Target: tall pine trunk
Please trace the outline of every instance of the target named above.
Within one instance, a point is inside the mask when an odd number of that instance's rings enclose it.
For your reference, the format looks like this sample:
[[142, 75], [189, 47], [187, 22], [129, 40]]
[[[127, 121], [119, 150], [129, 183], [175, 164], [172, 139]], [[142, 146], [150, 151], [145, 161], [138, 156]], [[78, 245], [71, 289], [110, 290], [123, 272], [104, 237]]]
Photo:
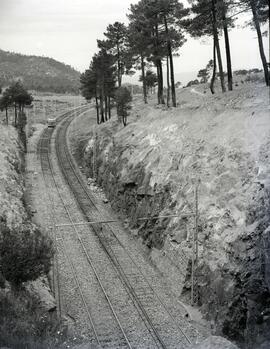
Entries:
[[120, 56], [120, 52], [119, 45], [117, 45], [117, 66], [118, 82], [118, 87], [121, 87], [122, 79], [121, 67]]
[[162, 61], [159, 58], [158, 62], [159, 62], [160, 78], [160, 96], [161, 104], [165, 104], [164, 95], [163, 73]]
[[142, 54], [141, 57], [141, 69], [142, 73], [143, 89], [144, 103], [147, 104], [147, 90], [145, 76], [145, 67], [144, 58]]
[[110, 120], [111, 118], [111, 99], [109, 95], [108, 97], [108, 114]]
[[17, 107], [16, 103], [14, 107], [15, 117], [15, 122], [14, 123], [16, 128], [17, 124]]
[[165, 30], [167, 38], [167, 46], [170, 63], [171, 84], [172, 100], [173, 107], [176, 107], [176, 94], [175, 90], [174, 71], [173, 56], [172, 54], [171, 41], [169, 37], [169, 34], [167, 20], [166, 16], [164, 16], [164, 20]]
[[220, 78], [221, 84], [222, 92], [225, 92], [226, 90], [224, 80], [224, 74], [223, 69], [222, 60], [219, 42], [218, 32], [217, 28], [216, 11], [216, 0], [212, 0], [212, 10], [213, 24], [213, 28], [214, 32], [213, 32], [215, 43], [216, 48], [217, 56], [218, 61]]
[[221, 84], [222, 92], [226, 92], [226, 90], [224, 78], [224, 74], [222, 60], [218, 36], [217, 35], [216, 42], [216, 47], [218, 63], [219, 68], [220, 80]]
[[210, 85], [210, 89], [212, 94], [216, 93], [215, 92], [214, 90], [214, 86], [216, 75], [216, 49], [215, 40], [213, 37], [213, 71], [211, 80]]
[[[160, 58], [157, 58], [156, 61], [157, 68], [158, 74], [158, 98], [159, 104], [165, 104], [163, 88], [163, 73], [162, 62]], [[158, 23], [157, 25], [156, 23], [154, 32], [155, 38], [155, 54], [158, 55], [159, 55], [159, 38]]]
[[100, 122], [99, 115], [99, 104], [97, 95], [95, 95], [96, 108], [97, 116], [97, 124], [101, 123]]
[[224, 0], [223, 0], [222, 9], [222, 14], [223, 28], [225, 43], [226, 56], [227, 64], [228, 84], [228, 90], [232, 91], [233, 89], [233, 81], [232, 68], [231, 61], [230, 44], [229, 40], [228, 27], [227, 22], [225, 5]]
[[157, 94], [158, 104], [161, 104], [160, 88], [160, 71], [159, 66], [157, 61], [156, 63], [157, 75], [157, 79], [158, 87]]
[[6, 123], [8, 126], [8, 109], [6, 106], [5, 110], [6, 114]]
[[256, 6], [255, 2], [254, 0], [250, 0], [251, 10], [252, 8], [253, 19], [254, 25], [257, 33], [258, 39], [259, 49], [262, 63], [264, 71], [265, 82], [268, 87], [269, 85], [269, 75], [267, 63], [264, 51], [263, 41], [262, 39], [262, 35], [259, 22]]
[[105, 121], [109, 120], [108, 119], [108, 110], [107, 97], [105, 93], [104, 98], [104, 103], [105, 101], [104, 105], [105, 103]]
[[100, 115], [101, 113], [100, 123], [104, 123], [105, 122], [104, 113], [104, 97], [102, 89], [101, 88], [100, 99]]
[[169, 58], [168, 55], [166, 60], [167, 66], [167, 107], [171, 106], [170, 105], [170, 71], [169, 62]]

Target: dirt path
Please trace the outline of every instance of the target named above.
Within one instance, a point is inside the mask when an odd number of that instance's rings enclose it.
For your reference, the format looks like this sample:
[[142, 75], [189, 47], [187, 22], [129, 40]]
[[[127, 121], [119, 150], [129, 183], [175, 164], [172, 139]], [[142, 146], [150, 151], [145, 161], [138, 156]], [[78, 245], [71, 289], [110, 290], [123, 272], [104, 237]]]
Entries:
[[195, 88], [191, 88], [190, 92], [201, 96], [204, 96], [204, 94], [200, 92], [198, 92]]

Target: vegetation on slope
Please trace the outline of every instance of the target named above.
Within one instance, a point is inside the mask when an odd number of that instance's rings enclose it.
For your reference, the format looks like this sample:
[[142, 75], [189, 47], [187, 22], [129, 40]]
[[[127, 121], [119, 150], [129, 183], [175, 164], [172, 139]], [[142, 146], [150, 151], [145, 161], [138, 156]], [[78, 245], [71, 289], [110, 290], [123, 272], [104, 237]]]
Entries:
[[[213, 95], [216, 91], [215, 81], [219, 78], [223, 94], [227, 90], [232, 91], [234, 87], [229, 29], [234, 28], [238, 20], [238, 15], [242, 13], [249, 14], [249, 24], [257, 33], [259, 50], [263, 68], [265, 84], [269, 87], [269, 64], [264, 53], [262, 25], [267, 24], [269, 7], [267, 0], [240, 0], [236, 3], [232, 0], [190, 0], [187, 7], [179, 0], [141, 0], [137, 3], [131, 5], [127, 15], [129, 22], [127, 26], [117, 21], [112, 24], [108, 25], [105, 34], [105, 40], [97, 40], [99, 51], [92, 58], [89, 68], [81, 75], [82, 95], [88, 100], [94, 99], [96, 103], [97, 121], [102, 123], [110, 119], [111, 100], [115, 97], [116, 88], [120, 88], [122, 84], [122, 78], [124, 74], [129, 75], [134, 73], [133, 69], [142, 71], [140, 81], [142, 81], [144, 102], [148, 103], [149, 73], [153, 76], [151, 68], [156, 69], [154, 84], [157, 83], [157, 96], [158, 104], [165, 104], [165, 98], [167, 106], [177, 107], [176, 88], [174, 69], [174, 59], [190, 36], [196, 38], [213, 38], [213, 47], [212, 51], [213, 57], [204, 69], [200, 70], [198, 77], [202, 79], [203, 84], [211, 77], [210, 90]], [[227, 73], [223, 69], [224, 64], [220, 44], [223, 32], [224, 36], [226, 65]], [[196, 78], [189, 86], [200, 83]], [[165, 95], [164, 78], [166, 74], [166, 99]], [[194, 59], [201, 57], [198, 53]], [[109, 117], [107, 118], [107, 110], [109, 110]]]
[[0, 86], [6, 86], [18, 79], [22, 80], [27, 89], [45, 92], [49, 91], [57, 93], [79, 93], [79, 80], [80, 74], [76, 70], [69, 66], [55, 60], [51, 58], [38, 56], [31, 56], [8, 52], [0, 50]]
[[40, 344], [54, 333], [57, 323], [56, 317], [46, 311], [41, 305], [41, 299], [28, 288], [30, 282], [48, 274], [54, 252], [51, 239], [30, 221], [25, 208], [24, 185], [23, 181], [24, 167], [23, 150], [19, 143], [17, 133], [13, 127], [0, 125], [0, 197], [0, 315], [0, 347], [5, 346], [12, 348], [46, 348]]

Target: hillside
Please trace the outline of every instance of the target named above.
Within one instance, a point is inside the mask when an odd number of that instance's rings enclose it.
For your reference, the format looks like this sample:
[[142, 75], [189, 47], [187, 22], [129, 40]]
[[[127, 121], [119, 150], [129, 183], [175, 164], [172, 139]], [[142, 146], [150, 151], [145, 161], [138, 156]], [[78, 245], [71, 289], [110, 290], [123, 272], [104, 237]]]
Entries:
[[7, 86], [12, 80], [21, 79], [24, 83], [27, 89], [46, 92], [65, 93], [79, 93], [79, 81], [80, 73], [71, 67], [48, 57], [31, 56], [8, 52], [4, 51], [0, 49], [0, 86]]
[[[178, 90], [179, 108], [169, 109], [155, 106], [155, 101], [146, 107], [139, 101], [134, 101], [134, 107], [125, 128], [113, 120], [96, 127], [93, 135], [89, 134], [90, 142], [84, 142], [87, 136], [83, 130], [78, 150], [86, 149], [84, 157], [85, 170], [89, 176], [96, 175], [114, 209], [125, 214], [134, 234], [148, 247], [150, 258], [181, 300], [188, 303], [190, 299], [191, 279], [190, 273], [194, 222], [193, 217], [181, 217], [182, 213], [195, 212], [194, 191], [198, 183], [198, 203], [199, 261], [195, 274], [195, 291], [197, 303], [205, 317], [212, 322], [214, 333], [223, 334], [241, 345], [250, 344], [252, 348], [260, 348], [263, 341], [269, 339], [269, 317], [265, 315], [270, 307], [269, 276], [269, 169], [270, 134], [268, 89], [261, 83], [247, 83], [237, 86], [233, 92], [211, 96], [204, 85]], [[137, 219], [146, 216], [166, 215], [175, 214], [180, 216], [170, 219], [151, 220], [147, 224]]]

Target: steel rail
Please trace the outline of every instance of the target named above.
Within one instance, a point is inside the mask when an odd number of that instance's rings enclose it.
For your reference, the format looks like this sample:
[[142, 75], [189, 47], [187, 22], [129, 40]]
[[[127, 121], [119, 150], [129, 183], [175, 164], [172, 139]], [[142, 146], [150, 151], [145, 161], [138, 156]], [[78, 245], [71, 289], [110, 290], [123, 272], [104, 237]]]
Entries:
[[[58, 252], [56, 240], [56, 233], [53, 227], [51, 227], [52, 231], [52, 236], [56, 249], [56, 253], [53, 259], [53, 273], [52, 282], [53, 292], [56, 299], [57, 305], [57, 312], [59, 317], [63, 316], [62, 315], [61, 287], [59, 276]], [[54, 129], [45, 128], [42, 133], [37, 144], [37, 154], [39, 158], [41, 166], [43, 181], [46, 182], [45, 177], [44, 169], [42, 167], [42, 156], [44, 153], [44, 151], [48, 151], [49, 143]], [[78, 106], [80, 107], [75, 107], [68, 111], [57, 116], [57, 121], [61, 120], [66, 117], [69, 117], [74, 111], [87, 108], [85, 106]], [[54, 223], [56, 222], [55, 217], [55, 212], [52, 208], [50, 215]], [[52, 205], [51, 207], [54, 207], [51, 196], [47, 191], [47, 195]]]
[[[140, 301], [123, 270], [116, 257], [112, 257], [113, 251], [110, 253], [101, 238], [99, 234], [94, 227], [92, 227], [96, 234], [102, 246], [114, 264], [116, 268], [119, 272], [124, 282], [139, 306], [140, 310], [144, 315], [151, 327], [162, 347], [162, 348], [166, 348], [166, 346], [159, 334], [156, 330], [152, 322]], [[153, 289], [139, 268], [126, 250], [121, 243], [122, 247], [127, 253], [130, 258], [137, 267], [141, 274], [149, 285], [156, 296], [160, 303], [177, 326], [181, 332], [186, 341], [190, 344], [191, 342], [190, 338], [188, 337], [167, 308], [160, 298]], [[81, 187], [96, 210], [98, 210], [95, 204], [89, 194], [82, 179], [78, 175], [76, 170], [73, 164], [67, 149], [65, 145], [64, 149], [66, 156], [66, 160], [68, 160], [71, 169], [80, 184]], [[61, 130], [64, 130], [64, 137], [66, 137], [66, 132], [69, 125], [69, 121], [67, 118], [64, 123], [64, 127], [58, 130], [57, 140], [59, 137]], [[77, 195], [73, 192], [73, 193], [86, 218], [88, 218], [87, 212], [79, 200]], [[72, 188], [72, 186], [68, 178], [67, 171], [64, 167], [61, 167], [64, 175], [68, 183]], [[62, 147], [64, 145], [63, 138], [61, 143]], [[60, 153], [58, 148], [58, 157], [59, 159]], [[111, 227], [107, 224], [111, 231], [112, 231]], [[57, 145], [60, 147], [60, 144]]]
[[[150, 334], [157, 345], [159, 347], [166, 349], [167, 347], [157, 331], [150, 318], [140, 301], [137, 295], [134, 291], [120, 264], [118, 263], [117, 258], [113, 258], [112, 255], [113, 251], [110, 253], [94, 227], [92, 228], [100, 242], [104, 250], [111, 261], [114, 267], [120, 278], [126, 287], [133, 302], [133, 303], [138, 310], [141, 317], [145, 324]], [[56, 144], [56, 149], [58, 160], [64, 176], [71, 190], [74, 183], [71, 183], [69, 178], [67, 174], [66, 165], [61, 156], [60, 151], [61, 153], [60, 147], [64, 145], [63, 139], [60, 138], [59, 134], [62, 130], [67, 131], [60, 127], [57, 131], [56, 141], [58, 141]], [[74, 196], [80, 207], [86, 218], [87, 216], [85, 210], [74, 191], [72, 191]], [[77, 175], [72, 163], [70, 163], [70, 168], [77, 178]], [[64, 132], [64, 141], [66, 138], [66, 132]], [[67, 156], [65, 147], [64, 146], [64, 151]], [[65, 127], [66, 119], [63, 123]], [[71, 160], [67, 157], [68, 162]], [[144, 317], [140, 314], [143, 313]]]
[[[89, 322], [94, 333], [96, 339], [99, 346], [101, 346], [99, 338], [96, 331], [94, 323], [82, 290], [80, 283], [76, 274], [76, 270], [73, 262], [68, 257], [65, 247], [65, 243], [63, 238], [63, 234], [61, 232], [61, 240], [62, 240], [64, 256], [71, 268], [75, 282], [79, 291], [80, 295], [86, 311]], [[46, 148], [41, 147], [43, 151], [39, 155], [46, 155], [47, 164], [54, 182], [55, 186], [57, 185], [53, 171], [49, 154], [50, 143], [51, 137], [44, 138], [42, 136], [41, 142], [45, 140], [48, 143]], [[59, 269], [57, 269], [58, 291], [58, 305], [60, 305], [62, 310], [61, 301], [61, 293], [59, 275]], [[41, 161], [42, 172], [45, 184], [46, 183], [45, 174], [44, 163], [43, 165]], [[63, 114], [60, 118], [62, 119], [68, 116], [75, 111], [71, 111], [73, 112], [68, 112]], [[54, 207], [54, 202], [49, 192], [48, 195], [52, 206], [50, 207]], [[55, 209], [53, 209], [53, 218], [55, 223]], [[48, 133], [48, 129], [42, 132], [44, 134]], [[54, 237], [54, 241], [56, 241], [56, 234]], [[60, 188], [56, 187], [58, 192], [59, 194], [59, 189]], [[53, 132], [51, 130], [51, 136]], [[57, 243], [56, 246], [57, 248]]]
[[[68, 256], [64, 247], [64, 254], [66, 259], [69, 263], [72, 269], [73, 275], [80, 293], [85, 309], [86, 310], [89, 321], [94, 332], [95, 337], [99, 346], [100, 344], [101, 346], [99, 338], [97, 334], [91, 313], [88, 308], [88, 306], [84, 296], [83, 291], [77, 276], [76, 273], [76, 269], [73, 262], [71, 260]], [[64, 207], [64, 208], [66, 212], [66, 205], [61, 195], [60, 194], [59, 188], [56, 182], [53, 172], [50, 160], [48, 156], [48, 161], [51, 172], [51, 176], [53, 180], [55, 187]], [[65, 245], [65, 241], [63, 237], [63, 234], [61, 233], [63, 247]], [[68, 214], [69, 216], [69, 211]]]
[[[189, 344], [193, 343], [189, 337], [181, 327], [173, 315], [161, 299], [160, 297], [152, 286], [148, 279], [144, 274], [141, 269], [137, 264], [134, 259], [126, 248], [119, 239], [113, 230], [109, 223], [115, 223], [108, 220], [105, 224], [109, 229], [114, 237], [125, 252], [139, 271], [143, 278], [149, 286], [157, 298], [159, 302], [165, 310], [171, 319], [177, 326], [180, 331], [188, 343]], [[89, 194], [88, 189], [85, 184], [83, 180], [77, 173], [77, 171], [73, 163], [72, 158], [69, 152], [67, 147], [65, 147], [65, 151], [69, 162], [75, 175], [88, 198], [97, 211], [99, 211], [90, 195]], [[142, 217], [137, 219], [141, 221], [154, 219], [158, 219], [174, 217], [194, 217], [195, 214], [192, 212], [184, 212], [183, 214], [173, 215], [167, 215], [148, 217]], [[198, 336], [200, 335], [198, 330], [195, 328], [192, 330], [196, 331]], [[190, 326], [190, 325], [184, 318], [183, 320]], [[67, 123], [69, 122], [67, 118]], [[69, 124], [67, 126], [68, 129]], [[87, 216], [86, 214], [86, 218], [88, 218]]]
[[[100, 278], [86, 249], [78, 231], [76, 227], [76, 223], [73, 220], [69, 210], [66, 204], [60, 191], [54, 175], [49, 157], [48, 158], [49, 164], [51, 171], [51, 175], [53, 179], [54, 184], [66, 213], [70, 221], [73, 228], [86, 256], [87, 260], [91, 267], [100, 286], [105, 297], [121, 331], [129, 349], [133, 349], [123, 327], [115, 310], [114, 309], [109, 297], [103, 286]], [[97, 334], [93, 320], [91, 315], [89, 311], [80, 285], [78, 280], [76, 276], [74, 264], [70, 261], [72, 264], [72, 268], [75, 276], [77, 280], [77, 284], [81, 294], [85, 306], [89, 315], [89, 318], [96, 338], [99, 345], [102, 346], [101, 342]], [[62, 238], [63, 242], [65, 240]]]
[[[56, 298], [57, 306], [57, 312], [59, 317], [63, 316], [62, 315], [62, 310], [61, 293], [61, 289], [59, 275], [58, 253], [58, 250], [56, 240], [56, 233], [54, 229], [52, 227], [51, 232], [52, 230], [52, 236], [56, 250], [56, 254], [54, 255], [53, 262], [53, 289], [54, 297]], [[42, 154], [41, 149], [44, 150], [44, 147], [40, 148], [42, 144], [43, 146], [44, 138], [40, 138], [37, 147], [37, 151], [41, 164], [41, 158]], [[46, 192], [48, 198], [52, 205], [51, 208], [51, 213], [50, 215], [53, 222], [55, 225], [55, 213], [53, 209], [52, 210], [53, 204], [50, 193]], [[45, 185], [46, 180], [45, 179], [45, 174], [41, 165], [43, 181]], [[47, 132], [47, 128], [46, 130], [41, 134], [45, 134]]]
[[[64, 201], [58, 187], [57, 189], [60, 197], [64, 207], [67, 214], [79, 241], [86, 256], [87, 260], [93, 271], [98, 282], [107, 301], [112, 312], [114, 317], [116, 320], [121, 331], [128, 346], [128, 348], [132, 349], [132, 347], [118, 316], [116, 312], [113, 307], [112, 303], [103, 285], [90, 256], [81, 238], [80, 234], [77, 229], [76, 224], [73, 220], [69, 211]], [[58, 159], [59, 163], [61, 168], [62, 168], [63, 164], [59, 158]]]

